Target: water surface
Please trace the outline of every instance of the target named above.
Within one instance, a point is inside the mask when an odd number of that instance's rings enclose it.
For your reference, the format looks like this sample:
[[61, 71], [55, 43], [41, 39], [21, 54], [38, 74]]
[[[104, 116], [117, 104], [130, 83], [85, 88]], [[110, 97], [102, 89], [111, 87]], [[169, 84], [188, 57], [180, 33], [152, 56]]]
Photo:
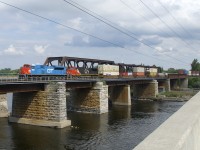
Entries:
[[68, 150], [72, 149], [79, 150], [107, 150], [105, 149], [114, 150], [128, 150], [132, 149], [163, 122], [171, 115], [181, 107], [185, 102], [170, 102], [138, 101], [134, 101], [132, 106], [119, 106], [111, 107], [108, 113], [100, 115], [91, 114], [71, 113], [68, 112], [68, 117], [72, 122], [72, 126], [61, 129], [56, 129], [11, 123], [8, 123], [7, 118], [0, 118], [0, 149], [28, 150]]

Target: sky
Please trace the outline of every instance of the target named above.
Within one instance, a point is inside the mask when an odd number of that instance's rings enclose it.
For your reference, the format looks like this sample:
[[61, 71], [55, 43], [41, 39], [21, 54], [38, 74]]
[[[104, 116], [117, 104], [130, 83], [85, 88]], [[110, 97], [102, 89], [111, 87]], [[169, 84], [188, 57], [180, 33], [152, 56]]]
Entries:
[[65, 56], [109, 60], [119, 63], [153, 65], [160, 66], [166, 69], [170, 68], [183, 69], [190, 69], [190, 65], [194, 58], [199, 59], [200, 55], [200, 27], [199, 23], [200, 13], [200, 1], [196, 0], [155, 0], [151, 1], [147, 0], [59, 0], [50, 0], [0, 0], [0, 69], [5, 68], [17, 69], [24, 64], [43, 64], [47, 57]]

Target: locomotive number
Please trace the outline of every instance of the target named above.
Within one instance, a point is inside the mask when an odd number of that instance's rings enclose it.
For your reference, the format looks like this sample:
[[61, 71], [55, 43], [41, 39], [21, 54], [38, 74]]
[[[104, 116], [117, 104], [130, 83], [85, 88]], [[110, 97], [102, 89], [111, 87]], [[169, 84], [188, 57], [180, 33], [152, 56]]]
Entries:
[[47, 73], [52, 73], [53, 71], [53, 69], [47, 69]]

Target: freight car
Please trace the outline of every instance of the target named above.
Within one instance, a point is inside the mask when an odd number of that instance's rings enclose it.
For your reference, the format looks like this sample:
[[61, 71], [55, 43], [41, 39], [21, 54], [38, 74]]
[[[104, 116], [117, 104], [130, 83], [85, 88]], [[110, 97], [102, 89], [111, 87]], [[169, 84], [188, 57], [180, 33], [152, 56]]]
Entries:
[[145, 77], [145, 66], [130, 64], [126, 64], [121, 63], [117, 64], [119, 65], [119, 73], [121, 77]]
[[158, 75], [158, 68], [156, 67], [147, 66], [146, 68], [145, 66], [145, 76], [148, 77], [157, 77]]
[[184, 69], [180, 69], [179, 71], [178, 69], [178, 74], [183, 75], [188, 75], [189, 73], [189, 71]]
[[98, 75], [111, 76], [119, 76], [119, 66], [118, 65], [114, 65], [105, 64], [101, 65], [98, 65]]
[[145, 77], [145, 67], [143, 66], [136, 66], [134, 67], [133, 68], [133, 76], [136, 77]]
[[191, 76], [199, 76], [200, 75], [199, 71], [189, 71], [188, 75]]

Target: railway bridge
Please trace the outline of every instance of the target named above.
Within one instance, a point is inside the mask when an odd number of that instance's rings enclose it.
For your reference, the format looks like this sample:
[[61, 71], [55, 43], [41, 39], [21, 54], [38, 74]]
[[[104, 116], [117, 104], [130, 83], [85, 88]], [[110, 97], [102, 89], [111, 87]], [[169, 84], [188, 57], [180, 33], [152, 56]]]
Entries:
[[13, 93], [13, 97], [12, 112], [9, 117], [9, 121], [12, 122], [27, 124], [42, 126], [47, 126], [61, 128], [65, 127], [70, 125], [70, 120], [67, 120], [67, 111], [73, 111], [87, 113], [96, 113], [100, 114], [108, 112], [109, 102], [110, 102], [114, 105], [131, 105], [131, 98], [135, 97], [140, 98], [151, 98], [156, 97], [159, 91], [170, 91], [171, 89], [182, 88], [187, 88], [188, 84], [187, 76], [174, 75], [168, 78], [163, 77], [163, 78], [115, 78], [68, 78], [64, 79], [50, 78], [44, 79], [32, 78], [28, 80], [26, 79], [9, 78], [9, 79], [4, 78], [0, 80], [0, 116], [3, 117], [8, 116], [6, 93]]

